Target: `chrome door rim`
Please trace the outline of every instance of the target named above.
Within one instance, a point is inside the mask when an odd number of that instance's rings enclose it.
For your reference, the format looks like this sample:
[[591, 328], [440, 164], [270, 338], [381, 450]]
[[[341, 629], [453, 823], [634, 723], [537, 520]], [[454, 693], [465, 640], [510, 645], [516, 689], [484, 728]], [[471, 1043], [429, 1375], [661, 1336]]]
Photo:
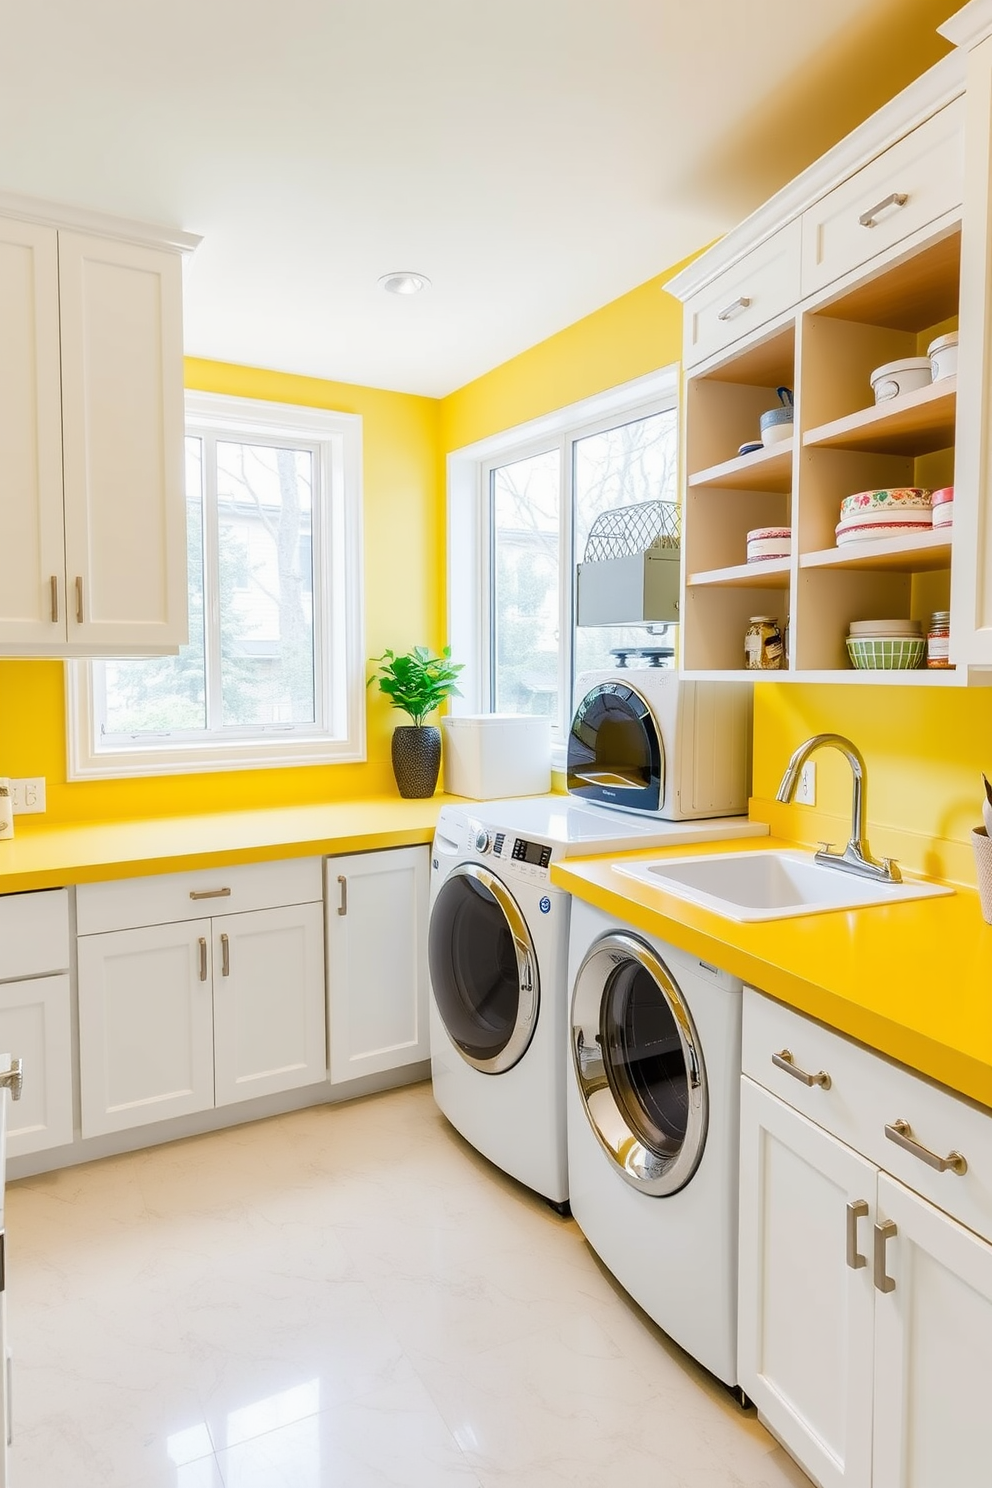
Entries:
[[487, 869], [475, 864], [460, 864], [448, 874], [438, 892], [438, 898], [452, 880], [461, 877], [475, 880], [491, 893], [503, 915], [512, 936], [517, 965], [518, 1007], [516, 1020], [510, 1037], [499, 1053], [487, 1059], [479, 1059], [469, 1053], [451, 1037], [436, 998], [435, 1005], [446, 1035], [459, 1056], [475, 1069], [488, 1074], [501, 1074], [514, 1066], [522, 1057], [530, 1043], [536, 1028], [540, 1000], [538, 964], [527, 923], [516, 901], [504, 883]]
[[[708, 1121], [708, 1101], [703, 1060], [694, 1023], [676, 983], [659, 955], [637, 936], [614, 931], [600, 938], [588, 951], [577, 973], [572, 1000], [570, 1040], [574, 1070], [582, 1106], [598, 1143], [625, 1181], [642, 1193], [656, 1198], [671, 1195], [686, 1185], [697, 1169], [705, 1144]], [[657, 984], [673, 1016], [685, 1063], [688, 1086], [688, 1110], [685, 1136], [675, 1156], [661, 1156], [645, 1144], [629, 1122], [615, 1096], [604, 1059], [600, 1034], [603, 1003], [609, 992], [613, 975], [623, 964], [632, 961], [644, 968]], [[587, 1037], [589, 1028], [597, 1030], [591, 1043]], [[601, 1119], [597, 1121], [593, 1103]]]

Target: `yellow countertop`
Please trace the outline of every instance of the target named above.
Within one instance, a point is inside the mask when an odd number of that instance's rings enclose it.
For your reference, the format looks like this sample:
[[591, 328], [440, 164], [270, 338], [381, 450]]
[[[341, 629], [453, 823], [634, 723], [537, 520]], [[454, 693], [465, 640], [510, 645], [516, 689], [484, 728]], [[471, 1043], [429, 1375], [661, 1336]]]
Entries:
[[337, 854], [430, 843], [441, 806], [452, 799], [439, 794], [424, 801], [386, 797], [334, 803], [103, 823], [85, 822], [48, 826], [18, 818], [14, 839], [0, 841], [0, 894], [72, 884], [310, 855]]
[[[566, 860], [552, 866], [552, 882], [606, 912], [613, 920], [655, 936], [716, 965], [762, 991], [975, 1100], [992, 1108], [992, 928], [983, 921], [976, 891], [959, 887], [951, 896], [755, 923], [741, 923], [693, 906], [661, 890], [617, 873], [608, 857]], [[685, 848], [643, 850], [632, 856], [645, 859], [701, 853], [793, 847], [797, 845], [766, 838]]]

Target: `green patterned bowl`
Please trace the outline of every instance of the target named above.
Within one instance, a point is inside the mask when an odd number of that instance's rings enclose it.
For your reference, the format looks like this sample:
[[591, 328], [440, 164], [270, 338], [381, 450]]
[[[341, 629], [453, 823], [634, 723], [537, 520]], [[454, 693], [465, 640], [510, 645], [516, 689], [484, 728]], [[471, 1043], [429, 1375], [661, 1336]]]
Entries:
[[846, 644], [852, 664], [856, 669], [874, 669], [895, 670], [916, 669], [923, 663], [927, 642], [921, 638], [898, 637], [884, 638], [877, 637], [867, 638], [848, 636]]

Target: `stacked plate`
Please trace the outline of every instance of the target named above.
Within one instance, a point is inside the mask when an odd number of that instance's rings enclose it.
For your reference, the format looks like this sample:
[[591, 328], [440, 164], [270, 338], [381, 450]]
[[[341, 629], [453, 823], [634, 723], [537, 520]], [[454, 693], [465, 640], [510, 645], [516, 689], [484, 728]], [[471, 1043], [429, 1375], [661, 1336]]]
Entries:
[[904, 670], [918, 668], [924, 659], [926, 644], [920, 621], [905, 618], [852, 621], [847, 639], [847, 648], [853, 666], [858, 669]]
[[931, 492], [926, 488], [885, 488], [857, 493], [844, 499], [841, 504], [840, 521], [835, 529], [836, 541], [839, 546], [930, 530], [932, 526]]

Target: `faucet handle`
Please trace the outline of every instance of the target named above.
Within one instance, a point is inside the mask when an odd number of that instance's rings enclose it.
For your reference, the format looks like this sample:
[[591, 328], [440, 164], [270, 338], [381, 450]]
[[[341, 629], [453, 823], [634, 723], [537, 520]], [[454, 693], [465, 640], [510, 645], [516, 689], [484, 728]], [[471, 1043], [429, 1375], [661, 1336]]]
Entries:
[[826, 841], [820, 840], [818, 846], [822, 853], [830, 855], [830, 851], [834, 844], [830, 841]]

